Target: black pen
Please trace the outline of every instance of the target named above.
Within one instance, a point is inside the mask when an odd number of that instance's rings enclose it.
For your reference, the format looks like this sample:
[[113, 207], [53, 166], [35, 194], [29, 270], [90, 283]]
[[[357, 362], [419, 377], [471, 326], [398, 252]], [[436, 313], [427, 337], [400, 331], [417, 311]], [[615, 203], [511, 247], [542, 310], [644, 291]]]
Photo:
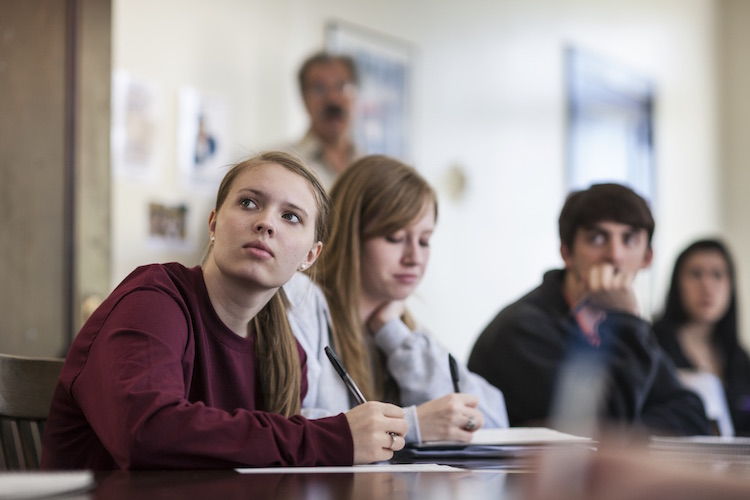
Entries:
[[[366, 403], [366, 400], [361, 392], [343, 365], [341, 361], [332, 349], [328, 345], [324, 349], [326, 354], [337, 372], [355, 398], [358, 404], [362, 404]], [[391, 450], [395, 441], [395, 437], [399, 435], [394, 432], [387, 432], [392, 437]]]
[[366, 400], [361, 392], [349, 374], [344, 367], [341, 361], [332, 349], [328, 345], [324, 349], [326, 354], [337, 372], [342, 379], [349, 390], [355, 398], [358, 404], [362, 404], [366, 402]]
[[453, 384], [454, 392], [458, 393], [460, 392], [459, 385], [459, 377], [458, 366], [456, 361], [454, 357], [449, 353], [448, 357], [451, 376]]

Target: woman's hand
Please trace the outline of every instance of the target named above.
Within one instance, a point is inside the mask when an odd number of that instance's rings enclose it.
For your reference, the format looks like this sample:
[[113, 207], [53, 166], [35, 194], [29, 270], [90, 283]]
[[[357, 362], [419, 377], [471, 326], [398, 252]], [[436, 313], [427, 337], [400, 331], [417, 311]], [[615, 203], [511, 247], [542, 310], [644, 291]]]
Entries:
[[367, 320], [366, 324], [370, 333], [374, 335], [387, 323], [392, 319], [399, 318], [403, 315], [406, 309], [405, 301], [393, 301], [384, 304], [377, 308]]
[[435, 441], [446, 440], [468, 442], [472, 439], [472, 433], [483, 426], [483, 418], [481, 413], [478, 409], [478, 397], [469, 394], [459, 393], [452, 393], [437, 399], [429, 401], [417, 407], [417, 413], [422, 441]]
[[352, 435], [354, 446], [354, 464], [363, 464], [388, 460], [393, 457], [393, 452], [402, 449], [405, 444], [404, 437], [408, 430], [408, 425], [404, 417], [404, 411], [399, 407], [391, 404], [378, 402], [367, 402], [352, 409], [345, 414], [347, 418]]

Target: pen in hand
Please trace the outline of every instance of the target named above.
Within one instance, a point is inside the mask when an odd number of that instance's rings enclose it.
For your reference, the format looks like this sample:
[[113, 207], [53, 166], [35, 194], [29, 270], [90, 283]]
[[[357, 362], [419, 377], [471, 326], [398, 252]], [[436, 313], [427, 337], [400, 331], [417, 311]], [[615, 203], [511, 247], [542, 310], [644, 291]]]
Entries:
[[454, 389], [454, 392], [458, 393], [460, 392], [459, 385], [459, 379], [458, 366], [456, 361], [454, 357], [449, 353], [448, 357], [451, 376]]
[[[334, 368], [356, 400], [358, 404], [362, 404], [366, 403], [366, 400], [361, 392], [343, 365], [343, 364], [334, 351], [327, 345], [324, 350]], [[398, 434], [392, 432], [388, 432], [394, 439]]]
[[344, 367], [341, 361], [332, 349], [327, 345], [324, 350], [334, 368], [356, 400], [358, 404], [362, 404], [366, 402], [366, 400], [361, 392], [349, 374]]

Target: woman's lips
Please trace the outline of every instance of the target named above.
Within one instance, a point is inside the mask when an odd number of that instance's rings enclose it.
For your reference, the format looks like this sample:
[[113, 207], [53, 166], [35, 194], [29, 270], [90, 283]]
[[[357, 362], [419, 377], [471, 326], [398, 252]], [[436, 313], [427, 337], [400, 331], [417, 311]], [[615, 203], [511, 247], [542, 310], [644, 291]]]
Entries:
[[264, 243], [260, 241], [255, 241], [257, 242], [252, 242], [245, 245], [242, 247], [244, 248], [254, 255], [263, 258], [273, 258], [274, 254], [270, 247]]

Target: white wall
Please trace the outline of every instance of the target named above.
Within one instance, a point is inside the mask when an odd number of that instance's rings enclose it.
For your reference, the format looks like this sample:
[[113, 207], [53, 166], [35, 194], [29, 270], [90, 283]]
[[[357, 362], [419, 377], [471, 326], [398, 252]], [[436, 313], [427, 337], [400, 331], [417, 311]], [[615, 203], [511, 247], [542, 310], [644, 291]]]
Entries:
[[[412, 305], [415, 314], [459, 357], [465, 360], [476, 337], [499, 309], [539, 282], [543, 270], [560, 264], [556, 222], [564, 196], [564, 137], [563, 48], [569, 44], [597, 52], [651, 76], [656, 86], [657, 226], [652, 292], [643, 298], [646, 312], [659, 308], [675, 252], [694, 236], [721, 231], [721, 176], [717, 164], [717, 90], [715, 66], [715, 3], [709, 0], [526, 0], [401, 1], [291, 0], [217, 0], [210, 3], [193, 0], [115, 0], [113, 67], [159, 83], [165, 94], [160, 152], [165, 172], [159, 183], [148, 186], [119, 180], [114, 186], [115, 280], [119, 280], [139, 263], [177, 259], [189, 264], [197, 262], [197, 252], [182, 254], [149, 251], [143, 244], [147, 220], [141, 209], [151, 197], [179, 198], [175, 153], [176, 92], [184, 83], [223, 95], [231, 102], [233, 155], [238, 157], [303, 133], [306, 122], [295, 84], [296, 68], [304, 57], [322, 45], [325, 22], [340, 19], [412, 42], [417, 49], [414, 89], [413, 158], [415, 166], [440, 189], [446, 168], [457, 163], [469, 174], [468, 196], [461, 202], [442, 197], [430, 269]], [[189, 193], [195, 201], [191, 224], [195, 240], [202, 244], [212, 199], [204, 194]]]

